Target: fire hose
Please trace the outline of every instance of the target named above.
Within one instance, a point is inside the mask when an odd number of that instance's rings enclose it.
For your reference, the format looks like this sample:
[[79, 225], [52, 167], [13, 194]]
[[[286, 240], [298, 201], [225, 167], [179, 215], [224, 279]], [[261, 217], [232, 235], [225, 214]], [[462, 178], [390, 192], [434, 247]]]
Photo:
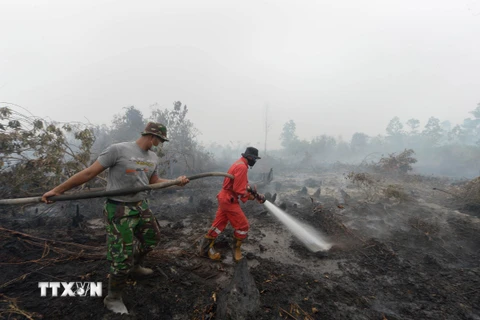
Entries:
[[[85, 192], [73, 194], [53, 196], [47, 199], [51, 201], [59, 201], [76, 200], [93, 198], [117, 196], [131, 194], [143, 191], [154, 190], [166, 188], [171, 186], [178, 185], [180, 181], [176, 180], [136, 187], [105, 191]], [[29, 197], [27, 198], [4, 199], [0, 200], [0, 205], [8, 205], [23, 204], [38, 203], [42, 202], [42, 197]], [[187, 177], [190, 181], [206, 177], [215, 176], [222, 176], [234, 179], [233, 175], [227, 173], [217, 172], [208, 172]]]

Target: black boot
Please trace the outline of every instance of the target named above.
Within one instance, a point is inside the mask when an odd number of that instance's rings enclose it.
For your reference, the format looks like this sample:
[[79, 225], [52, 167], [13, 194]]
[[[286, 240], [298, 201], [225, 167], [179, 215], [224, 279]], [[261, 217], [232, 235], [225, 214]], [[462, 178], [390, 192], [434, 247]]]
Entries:
[[122, 293], [126, 285], [126, 276], [120, 276], [110, 275], [108, 289], [108, 295], [105, 297], [104, 302], [105, 307], [115, 313], [122, 314], [128, 314], [128, 310], [123, 302]]

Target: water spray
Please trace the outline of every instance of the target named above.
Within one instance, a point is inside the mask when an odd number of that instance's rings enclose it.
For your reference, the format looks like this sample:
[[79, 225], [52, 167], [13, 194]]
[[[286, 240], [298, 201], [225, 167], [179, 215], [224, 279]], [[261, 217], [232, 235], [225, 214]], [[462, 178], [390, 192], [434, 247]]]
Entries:
[[264, 204], [267, 209], [271, 213], [290, 230], [292, 234], [306, 246], [311, 252], [325, 251], [329, 250], [333, 245], [325, 240], [323, 236], [319, 232], [313, 228], [299, 221], [292, 217], [276, 206], [269, 201], [265, 201]]

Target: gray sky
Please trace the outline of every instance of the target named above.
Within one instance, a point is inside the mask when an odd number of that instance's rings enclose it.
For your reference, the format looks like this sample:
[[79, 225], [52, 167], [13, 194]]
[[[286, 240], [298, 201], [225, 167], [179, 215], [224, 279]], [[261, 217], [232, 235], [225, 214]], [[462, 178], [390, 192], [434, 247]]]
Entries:
[[122, 108], [133, 105], [148, 116], [151, 104], [158, 103], [163, 110], [177, 100], [188, 105], [190, 119], [201, 132], [200, 141], [224, 144], [238, 141], [263, 144], [265, 105], [270, 118], [269, 146], [278, 147], [282, 125], [291, 119], [297, 124], [297, 135], [307, 140], [323, 134], [340, 135], [347, 141], [355, 131], [370, 135], [385, 134], [385, 128], [391, 118], [398, 115], [403, 122], [415, 117], [424, 125], [430, 116], [460, 124], [480, 101], [480, 0], [404, 0], [400, 1], [342, 0], [316, 1], [307, 0], [207, 1], [132, 1], [0, 0], [0, 100], [20, 105], [36, 115], [59, 121], [75, 121], [110, 124], [113, 114], [123, 113]]

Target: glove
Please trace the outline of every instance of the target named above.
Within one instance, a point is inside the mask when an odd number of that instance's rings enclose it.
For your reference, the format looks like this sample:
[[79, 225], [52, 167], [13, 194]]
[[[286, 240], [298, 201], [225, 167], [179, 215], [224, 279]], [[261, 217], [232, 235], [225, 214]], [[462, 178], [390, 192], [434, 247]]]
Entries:
[[262, 194], [257, 193], [256, 188], [255, 186], [253, 190], [248, 184], [246, 189], [249, 194], [248, 199], [251, 200], [255, 200], [255, 199], [260, 203], [264, 203], [265, 201], [266, 200], [264, 195]]
[[250, 185], [248, 185], [247, 184], [246, 191], [248, 194], [248, 200], [254, 200], [256, 197], [256, 190], [252, 189]]
[[263, 204], [266, 200], [265, 195], [258, 193], [256, 197], [256, 198], [258, 202]]

